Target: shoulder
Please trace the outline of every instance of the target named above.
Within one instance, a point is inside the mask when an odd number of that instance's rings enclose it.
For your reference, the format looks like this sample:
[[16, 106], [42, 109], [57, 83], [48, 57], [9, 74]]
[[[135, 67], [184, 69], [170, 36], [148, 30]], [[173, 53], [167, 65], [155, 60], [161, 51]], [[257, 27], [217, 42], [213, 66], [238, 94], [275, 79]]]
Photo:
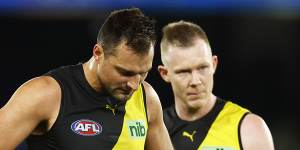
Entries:
[[241, 128], [240, 129], [241, 133], [241, 137], [242, 143], [244, 150], [257, 149], [273, 150], [273, 142], [271, 133], [267, 125], [263, 119], [263, 118], [255, 114], [251, 113], [248, 113], [244, 118], [241, 124]]
[[264, 120], [259, 116], [255, 114], [251, 113], [250, 113], [246, 115], [243, 120], [241, 124], [241, 130], [245, 132], [243, 133], [248, 133], [248, 135], [252, 135], [249, 133], [252, 133], [258, 131], [262, 133], [266, 133], [267, 134], [269, 129], [268, 128]]
[[159, 98], [156, 92], [150, 84], [144, 81], [143, 84], [145, 91], [146, 96], [146, 100], [147, 104], [154, 105], [158, 104], [158, 103], [160, 104]]
[[9, 104], [14, 104], [21, 108], [25, 110], [34, 111], [37, 115], [41, 116], [50, 115], [49, 112], [51, 112], [53, 107], [56, 103], [60, 101], [60, 99], [61, 93], [59, 84], [51, 77], [49, 76], [40, 76], [42, 77], [37, 77], [30, 80], [25, 83], [18, 88], [9, 101]]
[[[26, 94], [30, 94], [30, 96], [43, 100], [48, 99], [46, 98], [51, 98], [52, 96], [56, 96], [60, 94], [60, 87], [56, 80], [53, 78], [49, 76], [40, 76], [42, 77], [37, 77], [30, 80], [23, 84], [23, 85], [16, 91], [20, 93], [21, 92], [26, 95]], [[43, 99], [40, 99], [42, 96]]]
[[257, 127], [263, 127], [265, 124], [264, 119], [259, 116], [255, 114], [251, 113], [247, 114], [244, 118], [244, 119], [242, 123], [243, 126], [248, 127], [256, 128]]
[[245, 116], [248, 116], [246, 115], [252, 112], [248, 110], [248, 109], [241, 106], [237, 104], [232, 102], [233, 101], [227, 101], [221, 100], [223, 101], [217, 100], [215, 108], [221, 109], [221, 113], [225, 114], [229, 116], [231, 116], [238, 119], [237, 121], [239, 121], [241, 123]]
[[150, 84], [145, 81], [141, 84], [143, 84], [147, 98], [149, 97], [150, 98], [154, 100], [157, 98], [158, 98], [158, 96], [156, 92]]
[[146, 102], [148, 113], [148, 118], [151, 123], [151, 120], [155, 120], [155, 116], [158, 116], [155, 114], [162, 113], [162, 109], [160, 101], [158, 96], [156, 92], [150, 84], [144, 81], [143, 84], [145, 90], [146, 98]]
[[[13, 149], [17, 145], [31, 133], [36, 134], [41, 134], [47, 130], [39, 131], [35, 130], [42, 121], [46, 121], [48, 129], [53, 121], [59, 107], [60, 97], [60, 90], [59, 86], [54, 79], [48, 76], [42, 76], [30, 80], [22, 85], [18, 88], [5, 106], [0, 109], [0, 129], [1, 133], [0, 138], [11, 138], [12, 140], [8, 142], [2, 143], [0, 142], [1, 147], [7, 147], [3, 149]], [[19, 124], [22, 123], [22, 126]]]

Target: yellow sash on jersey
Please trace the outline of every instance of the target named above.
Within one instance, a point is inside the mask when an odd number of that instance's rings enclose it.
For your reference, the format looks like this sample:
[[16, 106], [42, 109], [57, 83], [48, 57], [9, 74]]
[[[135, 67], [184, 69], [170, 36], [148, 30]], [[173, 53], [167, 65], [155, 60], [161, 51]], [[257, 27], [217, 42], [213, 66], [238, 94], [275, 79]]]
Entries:
[[237, 105], [229, 101], [228, 101], [213, 123], [208, 132], [204, 140], [199, 147], [198, 150], [240, 150], [239, 135], [239, 124], [241, 119], [248, 110]]
[[124, 119], [121, 133], [117, 142], [113, 149], [114, 150], [142, 150], [144, 149], [145, 141], [147, 133], [148, 126], [146, 110], [145, 110], [143, 94], [142, 86], [140, 85], [138, 89], [126, 103], [125, 107], [126, 113], [124, 116]]

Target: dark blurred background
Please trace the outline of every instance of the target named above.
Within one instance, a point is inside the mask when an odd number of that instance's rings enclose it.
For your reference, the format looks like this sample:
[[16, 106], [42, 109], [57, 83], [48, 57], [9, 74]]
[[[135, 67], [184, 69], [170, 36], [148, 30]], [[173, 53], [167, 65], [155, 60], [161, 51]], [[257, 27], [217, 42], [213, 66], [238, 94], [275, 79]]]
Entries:
[[[238, 103], [264, 118], [272, 133], [276, 149], [282, 150], [299, 149], [299, 142], [300, 136], [298, 123], [300, 124], [298, 102], [299, 69], [300, 41], [300, 0], [205, 0], [201, 1], [191, 0], [178, 1], [158, 0], [117, 0], [113, 1], [107, 0], [46, 0], [42, 1], [38, 0], [1, 0], [0, 5], [0, 61], [1, 67], [0, 90], [0, 108], [6, 103], [17, 88], [31, 78], [42, 75], [51, 69], [64, 65], [87, 61], [92, 56], [92, 49], [96, 41], [97, 33], [106, 17], [113, 9], [126, 8], [134, 6], [142, 9], [146, 15], [154, 17], [157, 21], [158, 44], [161, 37], [161, 28], [169, 22], [181, 20], [193, 21], [201, 26], [207, 33], [214, 54], [219, 56], [219, 65], [215, 77], [215, 84], [214, 93], [222, 98]], [[157, 71], [157, 66], [161, 64], [159, 47], [157, 43], [153, 67], [148, 76], [147, 80], [156, 90], [161, 100], [163, 107], [167, 107], [173, 103], [173, 97], [170, 85], [163, 82]], [[17, 150], [26, 150], [26, 143], [22, 143]]]

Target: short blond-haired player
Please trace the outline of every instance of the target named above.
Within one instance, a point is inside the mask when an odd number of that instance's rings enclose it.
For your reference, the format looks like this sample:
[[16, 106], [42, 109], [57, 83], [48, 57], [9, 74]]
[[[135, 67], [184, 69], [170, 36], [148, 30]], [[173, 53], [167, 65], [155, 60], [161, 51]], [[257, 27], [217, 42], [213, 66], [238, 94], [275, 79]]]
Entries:
[[212, 54], [209, 42], [205, 33], [200, 26], [190, 22], [180, 21], [168, 24], [163, 29], [163, 37], [161, 41], [161, 55], [163, 66], [158, 67], [160, 74], [165, 81], [171, 83], [174, 94], [175, 104], [164, 110], [164, 120], [169, 132], [174, 148], [178, 150], [184, 149], [194, 150], [192, 149], [205, 150], [273, 150], [274, 148], [271, 134], [264, 120], [259, 116], [250, 112], [246, 109], [230, 101], [223, 100], [212, 93], [213, 85], [213, 76], [217, 67], [218, 61], [217, 56]]

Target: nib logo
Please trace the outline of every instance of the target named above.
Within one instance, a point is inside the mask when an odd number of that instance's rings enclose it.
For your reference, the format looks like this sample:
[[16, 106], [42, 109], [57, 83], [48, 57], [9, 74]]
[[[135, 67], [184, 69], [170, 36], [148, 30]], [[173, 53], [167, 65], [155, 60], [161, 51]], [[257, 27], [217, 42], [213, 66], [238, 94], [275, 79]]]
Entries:
[[144, 121], [140, 120], [132, 120], [127, 122], [129, 133], [130, 136], [135, 139], [144, 139], [146, 136], [146, 132], [147, 132]]

